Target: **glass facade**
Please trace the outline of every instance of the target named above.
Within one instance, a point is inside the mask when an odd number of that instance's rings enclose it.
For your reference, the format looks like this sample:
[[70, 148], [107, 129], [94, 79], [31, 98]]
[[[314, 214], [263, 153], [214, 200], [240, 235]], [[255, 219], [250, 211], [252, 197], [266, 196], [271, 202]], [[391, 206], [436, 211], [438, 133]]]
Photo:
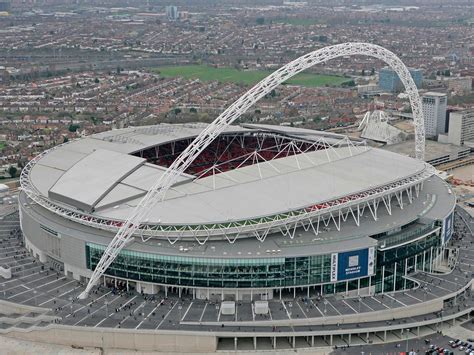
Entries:
[[[206, 258], [176, 255], [170, 256], [127, 250], [122, 250], [106, 272], [107, 275], [125, 279], [175, 286], [210, 288], [279, 288], [299, 286], [323, 285], [323, 293], [343, 292], [375, 285], [376, 292], [396, 290], [411, 287], [411, 282], [403, 278], [405, 271], [409, 273], [415, 270], [415, 262], [418, 270], [427, 269], [435, 255], [431, 249], [440, 246], [439, 233], [434, 233], [434, 225], [413, 226], [408, 230], [378, 239], [381, 248], [376, 252], [376, 275], [353, 280], [331, 283], [331, 254], [301, 257], [247, 258]], [[87, 268], [92, 270], [96, 267], [105, 249], [105, 246], [87, 242], [86, 247]], [[426, 234], [426, 238], [418, 238]]]
[[[386, 67], [388, 68], [382, 68], [379, 72], [379, 86], [382, 90], [390, 92], [396, 92], [403, 91], [403, 85], [397, 73], [393, 69]], [[421, 69], [414, 69], [410, 68], [409, 71], [415, 84], [418, 88], [422, 88], [423, 75]]]
[[[411, 287], [405, 284], [406, 281], [403, 276], [414, 271], [416, 262], [416, 270], [428, 271], [435, 254], [431, 251], [440, 246], [440, 236], [436, 232], [427, 237], [396, 247], [385, 250], [379, 250], [377, 254], [377, 270], [375, 280], [376, 292], [382, 292], [382, 288], [385, 292]], [[383, 287], [382, 284], [382, 277], [383, 279]]]
[[[147, 282], [180, 286], [234, 288], [288, 287], [298, 285], [306, 285], [330, 282], [330, 255], [324, 255], [290, 258], [250, 258], [246, 259], [218, 258], [203, 258], [183, 256], [168, 256], [127, 250], [123, 250], [107, 270], [106, 275]], [[90, 270], [95, 268], [105, 250], [104, 246], [91, 243], [86, 243], [86, 250], [87, 266]]]

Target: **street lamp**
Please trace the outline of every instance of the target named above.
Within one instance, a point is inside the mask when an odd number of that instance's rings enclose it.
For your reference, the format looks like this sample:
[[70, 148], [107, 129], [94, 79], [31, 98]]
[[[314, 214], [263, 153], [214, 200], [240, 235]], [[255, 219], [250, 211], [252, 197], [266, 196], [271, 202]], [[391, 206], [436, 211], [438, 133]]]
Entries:
[[179, 316], [179, 321], [181, 322], [182, 321], [181, 316], [182, 305], [180, 304], [178, 304]]
[[289, 309], [289, 316], [291, 320], [292, 312], [292, 306], [293, 306], [292, 302], [290, 302], [288, 303]]
[[108, 302], [109, 301], [105, 300], [106, 313], [106, 317], [107, 319], [109, 315], [108, 308]]
[[327, 304], [328, 302], [325, 298], [323, 304], [324, 302], [324, 314], [328, 313], [327, 312]]

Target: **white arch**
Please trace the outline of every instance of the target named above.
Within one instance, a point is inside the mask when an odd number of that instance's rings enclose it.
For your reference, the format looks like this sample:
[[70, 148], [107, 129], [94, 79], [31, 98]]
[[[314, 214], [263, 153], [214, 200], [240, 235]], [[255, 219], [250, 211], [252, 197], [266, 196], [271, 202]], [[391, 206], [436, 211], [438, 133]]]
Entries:
[[323, 48], [307, 54], [285, 65], [258, 83], [225, 110], [222, 114], [197, 136], [195, 140], [185, 149], [147, 193], [121, 228], [106, 249], [93, 274], [85, 290], [79, 297], [86, 298], [90, 290], [98, 281], [119, 253], [133, 238], [133, 234], [139, 228], [141, 221], [146, 221], [150, 210], [159, 202], [163, 200], [168, 189], [176, 182], [178, 177], [183, 173], [200, 153], [230, 124], [243, 114], [256, 102], [282, 83], [304, 70], [315, 65], [338, 57], [350, 55], [367, 55], [384, 61], [397, 73], [404, 85], [410, 101], [414, 118], [416, 142], [415, 149], [415, 155], [417, 159], [424, 159], [424, 124], [420, 98], [415, 84], [407, 68], [395, 54], [382, 47], [373, 44], [363, 43], [344, 43]]

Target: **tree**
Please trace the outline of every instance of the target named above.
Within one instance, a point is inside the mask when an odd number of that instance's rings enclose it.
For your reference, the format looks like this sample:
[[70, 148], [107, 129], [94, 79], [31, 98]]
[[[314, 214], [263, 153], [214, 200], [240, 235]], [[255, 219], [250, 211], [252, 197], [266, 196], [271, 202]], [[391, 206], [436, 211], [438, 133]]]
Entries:
[[350, 80], [350, 81], [342, 83], [342, 86], [345, 87], [353, 87], [357, 85], [355, 83], [354, 80]]
[[98, 78], [96, 77], [94, 81], [97, 85], [99, 82], [100, 82]]
[[190, 108], [190, 113], [197, 113], [197, 109], [193, 107]]
[[78, 128], [79, 130], [80, 126], [76, 124], [70, 124], [68, 128], [69, 131], [72, 132], [76, 132], [77, 130]]
[[177, 115], [180, 113], [181, 113], [181, 109], [179, 108], [175, 108], [174, 110], [174, 114]]
[[255, 114], [261, 114], [261, 110], [260, 109], [256, 109], [255, 112]]
[[17, 168], [15, 166], [11, 165], [8, 169], [8, 173], [12, 178], [16, 177], [17, 172]]
[[328, 40], [327, 36], [321, 35], [320, 35], [318, 39], [319, 39], [319, 42], [326, 43]]
[[365, 76], [365, 69], [362, 69], [361, 74], [363, 76]]
[[265, 21], [264, 17], [259, 17], [256, 19], [256, 23], [259, 25], [263, 25], [265, 22]]

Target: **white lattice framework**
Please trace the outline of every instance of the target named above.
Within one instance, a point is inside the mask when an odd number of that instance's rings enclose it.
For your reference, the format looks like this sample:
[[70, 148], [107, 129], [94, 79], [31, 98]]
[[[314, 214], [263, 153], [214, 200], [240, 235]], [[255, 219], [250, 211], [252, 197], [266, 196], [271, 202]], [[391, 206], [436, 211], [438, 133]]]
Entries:
[[102, 257], [94, 271], [85, 290], [79, 297], [85, 298], [91, 289], [98, 281], [123, 248], [132, 240], [134, 234], [140, 226], [142, 222], [146, 222], [150, 212], [156, 204], [163, 200], [168, 190], [201, 152], [230, 124], [242, 115], [256, 102], [282, 83], [304, 70], [315, 65], [338, 57], [356, 55], [367, 55], [384, 61], [397, 73], [405, 87], [411, 104], [415, 125], [415, 155], [417, 159], [424, 159], [424, 127], [421, 103], [416, 86], [407, 68], [397, 56], [383, 47], [366, 43], [344, 43], [323, 48], [307, 54], [289, 63], [276, 71], [258, 83], [225, 110], [220, 116], [198, 135], [194, 141], [189, 145], [158, 180], [139, 203], [130, 216], [107, 247]]

